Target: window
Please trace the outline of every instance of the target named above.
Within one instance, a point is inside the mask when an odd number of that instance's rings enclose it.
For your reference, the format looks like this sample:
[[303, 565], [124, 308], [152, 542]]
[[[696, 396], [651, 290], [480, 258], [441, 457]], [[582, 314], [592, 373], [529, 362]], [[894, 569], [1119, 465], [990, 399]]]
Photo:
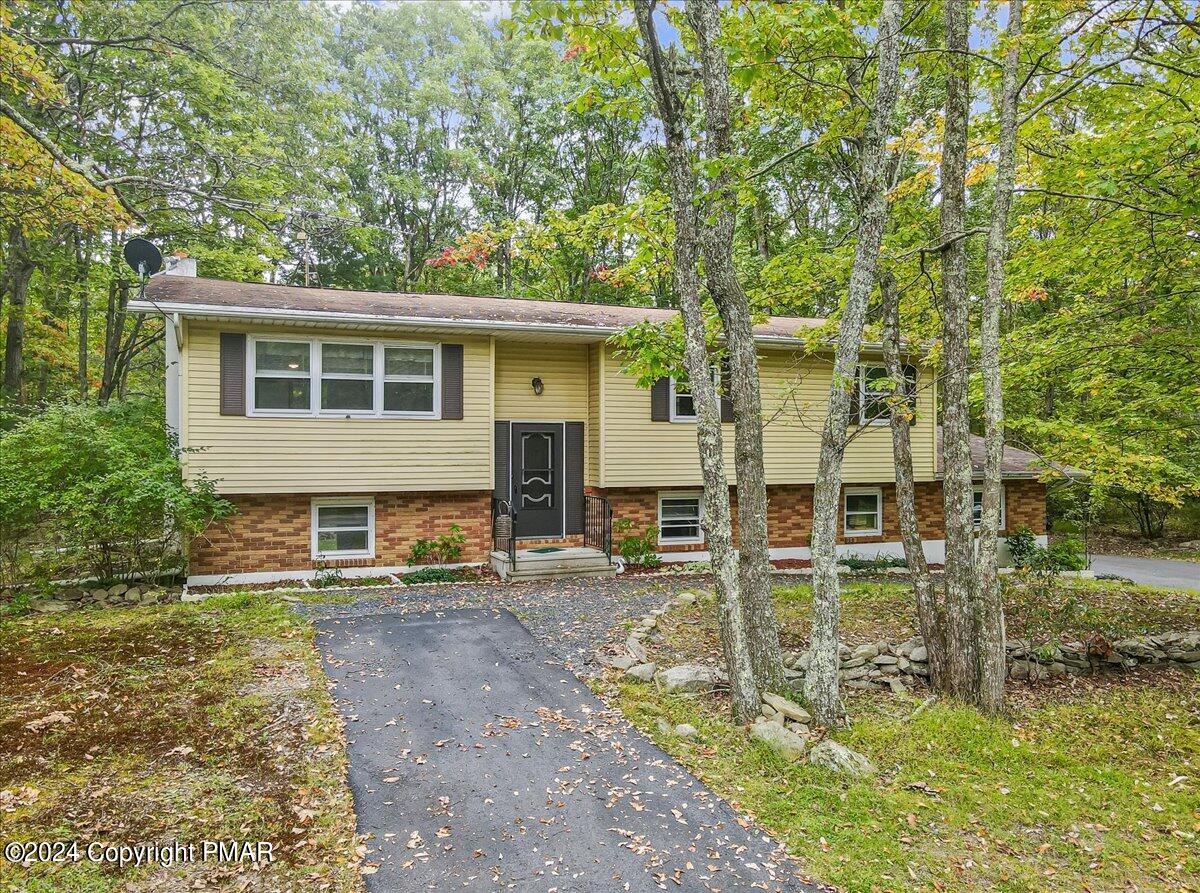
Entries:
[[261, 409], [287, 412], [309, 412], [311, 407], [311, 347], [309, 342], [254, 340], [253, 369], [254, 406]]
[[659, 542], [683, 544], [703, 542], [701, 497], [701, 493], [668, 493], [659, 495]]
[[[672, 377], [670, 381], [670, 413], [671, 421], [695, 421], [697, 417], [694, 400], [690, 387], [690, 382], [685, 376], [677, 377]], [[714, 364], [712, 373], [714, 382], [719, 392], [720, 382], [719, 367]]]
[[433, 414], [435, 407], [435, 385], [436, 349], [431, 346], [384, 347], [384, 367], [383, 406], [385, 412]]
[[[974, 526], [978, 528], [981, 524], [982, 512], [983, 487], [975, 487], [973, 490], [973, 501], [972, 514]], [[1000, 521], [999, 530], [1006, 530], [1006, 522], [1005, 493], [1002, 485], [1000, 493], [1001, 493], [1000, 507]]]
[[354, 499], [324, 499], [314, 501], [312, 507], [312, 555], [316, 558], [373, 557], [374, 525], [374, 500]]
[[277, 340], [251, 337], [248, 360], [252, 375], [250, 415], [339, 415], [436, 418], [440, 410], [439, 399], [440, 351], [437, 345], [374, 341]]
[[[856, 372], [857, 385], [852, 406], [852, 421], [859, 425], [885, 425], [889, 423], [889, 414], [888, 403], [895, 390], [885, 367], [879, 366], [859, 366]], [[916, 403], [917, 370], [915, 366], [907, 365], [903, 368], [905, 380], [905, 394], [910, 407], [915, 413]]]
[[846, 536], [861, 536], [880, 535], [882, 531], [882, 491], [878, 488], [857, 488], [846, 490], [844, 494], [844, 532]]
[[351, 412], [374, 412], [374, 346], [369, 344], [333, 343], [321, 343], [321, 409]]

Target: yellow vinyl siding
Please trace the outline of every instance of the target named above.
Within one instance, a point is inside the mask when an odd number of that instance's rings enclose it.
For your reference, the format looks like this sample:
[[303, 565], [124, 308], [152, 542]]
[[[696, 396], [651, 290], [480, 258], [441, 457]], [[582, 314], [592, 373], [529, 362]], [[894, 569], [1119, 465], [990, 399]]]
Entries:
[[[502, 420], [541, 421], [586, 421], [588, 414], [588, 345], [584, 343], [564, 343], [496, 340], [496, 397], [495, 418]], [[535, 378], [541, 378], [544, 390], [541, 395], [535, 395], [531, 382]]]
[[604, 348], [603, 344], [593, 344], [588, 346], [587, 360], [588, 364], [588, 412], [585, 435], [585, 486], [597, 487], [601, 485], [600, 472], [600, 444], [602, 393], [601, 388], [601, 367], [600, 360]]
[[[193, 321], [188, 327], [184, 355], [184, 424], [187, 448], [200, 451], [186, 455], [189, 477], [202, 472], [216, 481], [221, 493], [332, 493], [492, 489], [492, 348], [488, 337], [397, 333], [393, 328], [382, 332], [204, 323]], [[219, 333], [223, 331], [278, 336], [441, 341], [464, 344], [464, 418], [460, 420], [353, 418], [261, 418], [219, 415]]]
[[[634, 379], [622, 373], [619, 362], [608, 352], [603, 363], [605, 400], [602, 457], [603, 485], [607, 487], [694, 486], [701, 482], [694, 423], [650, 422], [650, 396], [648, 390], [637, 388]], [[832, 365], [827, 361], [801, 357], [793, 351], [764, 349], [760, 361], [764, 416], [764, 461], [768, 484], [809, 483], [814, 482]], [[842, 477], [848, 483], [877, 483], [894, 479], [889, 427], [885, 425], [865, 427], [847, 448]], [[914, 472], [917, 480], [931, 480], [934, 476], [933, 437], [934, 405], [928, 372], [923, 369], [918, 401], [918, 420], [913, 432]], [[727, 472], [732, 484], [735, 480], [733, 460], [733, 425], [724, 425]]]

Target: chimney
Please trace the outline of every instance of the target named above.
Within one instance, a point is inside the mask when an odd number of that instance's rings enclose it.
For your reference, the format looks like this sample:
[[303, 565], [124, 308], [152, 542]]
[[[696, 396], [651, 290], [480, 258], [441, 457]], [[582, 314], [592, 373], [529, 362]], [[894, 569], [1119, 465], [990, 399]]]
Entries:
[[189, 257], [187, 252], [183, 250], [178, 250], [172, 256], [167, 259], [165, 275], [189, 277], [195, 278], [197, 274], [196, 260]]

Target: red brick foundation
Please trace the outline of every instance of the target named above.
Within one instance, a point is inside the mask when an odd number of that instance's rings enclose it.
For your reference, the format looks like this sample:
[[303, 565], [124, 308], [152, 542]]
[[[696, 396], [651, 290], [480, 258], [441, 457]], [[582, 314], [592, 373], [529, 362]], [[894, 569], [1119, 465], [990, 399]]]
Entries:
[[[812, 485], [768, 486], [768, 531], [771, 548], [809, 547], [812, 527]], [[1045, 521], [1045, 484], [1032, 480], [1005, 481], [1005, 534], [1027, 525], [1035, 534], [1043, 534]], [[639, 531], [657, 522], [659, 488], [613, 488], [601, 492], [611, 501], [614, 519], [630, 519]], [[939, 482], [920, 482], [916, 486], [918, 520], [923, 539], [944, 540], [942, 488]], [[899, 542], [900, 536], [896, 507], [894, 482], [875, 485], [851, 485], [851, 487], [877, 486], [882, 490], [883, 532], [877, 536], [838, 537], [840, 543], [862, 543]], [[705, 551], [706, 544], [671, 545], [662, 547], [674, 552]], [[736, 533], [736, 488], [731, 488], [730, 496], [734, 511], [735, 537]], [[839, 511], [838, 531], [844, 529]]]
[[431, 539], [449, 532], [451, 524], [459, 524], [466, 539], [460, 560], [469, 563], [487, 561], [491, 542], [491, 491], [468, 492], [375, 493], [375, 558], [314, 562], [311, 553], [311, 503], [318, 494], [288, 494], [232, 495], [225, 497], [237, 507], [237, 514], [213, 526], [192, 543], [189, 574], [200, 575], [311, 570], [318, 566], [394, 566], [407, 564], [409, 552], [417, 539]]
[[[236, 495], [227, 497], [237, 507], [237, 514], [212, 527], [192, 544], [189, 574], [196, 575], [305, 571], [321, 566], [361, 567], [405, 565], [414, 542], [447, 534], [452, 523], [460, 526], [466, 538], [460, 561], [471, 563], [487, 562], [491, 546], [491, 491], [375, 494], [375, 558], [317, 562], [311, 557], [311, 494]], [[768, 525], [771, 548], [808, 547], [812, 529], [812, 485], [768, 486]], [[1037, 535], [1045, 530], [1045, 486], [1040, 481], [1006, 481], [1006, 534], [1026, 525]], [[612, 504], [614, 519], [631, 519], [638, 533], [657, 522], [659, 488], [588, 489], [589, 493], [606, 496]], [[917, 483], [918, 513], [922, 537], [931, 540], [944, 539], [941, 482]], [[900, 541], [893, 483], [879, 484], [883, 497], [883, 534], [878, 536], [840, 538], [839, 542], [863, 544]], [[519, 542], [522, 549], [542, 545], [582, 545], [582, 536]], [[686, 545], [664, 544], [663, 549], [681, 552], [706, 550], [705, 543]], [[736, 533], [736, 490], [731, 488]]]

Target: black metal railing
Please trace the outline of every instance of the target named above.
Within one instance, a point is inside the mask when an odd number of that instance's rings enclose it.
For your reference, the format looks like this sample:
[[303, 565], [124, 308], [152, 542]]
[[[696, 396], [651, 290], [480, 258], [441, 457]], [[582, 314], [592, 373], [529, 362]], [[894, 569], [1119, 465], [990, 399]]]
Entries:
[[508, 554], [510, 572], [515, 569], [516, 559], [516, 524], [517, 512], [510, 501], [493, 497], [492, 502], [492, 531], [493, 551]]
[[606, 498], [593, 495], [584, 495], [584, 545], [604, 552], [610, 563], [612, 558], [612, 506]]

